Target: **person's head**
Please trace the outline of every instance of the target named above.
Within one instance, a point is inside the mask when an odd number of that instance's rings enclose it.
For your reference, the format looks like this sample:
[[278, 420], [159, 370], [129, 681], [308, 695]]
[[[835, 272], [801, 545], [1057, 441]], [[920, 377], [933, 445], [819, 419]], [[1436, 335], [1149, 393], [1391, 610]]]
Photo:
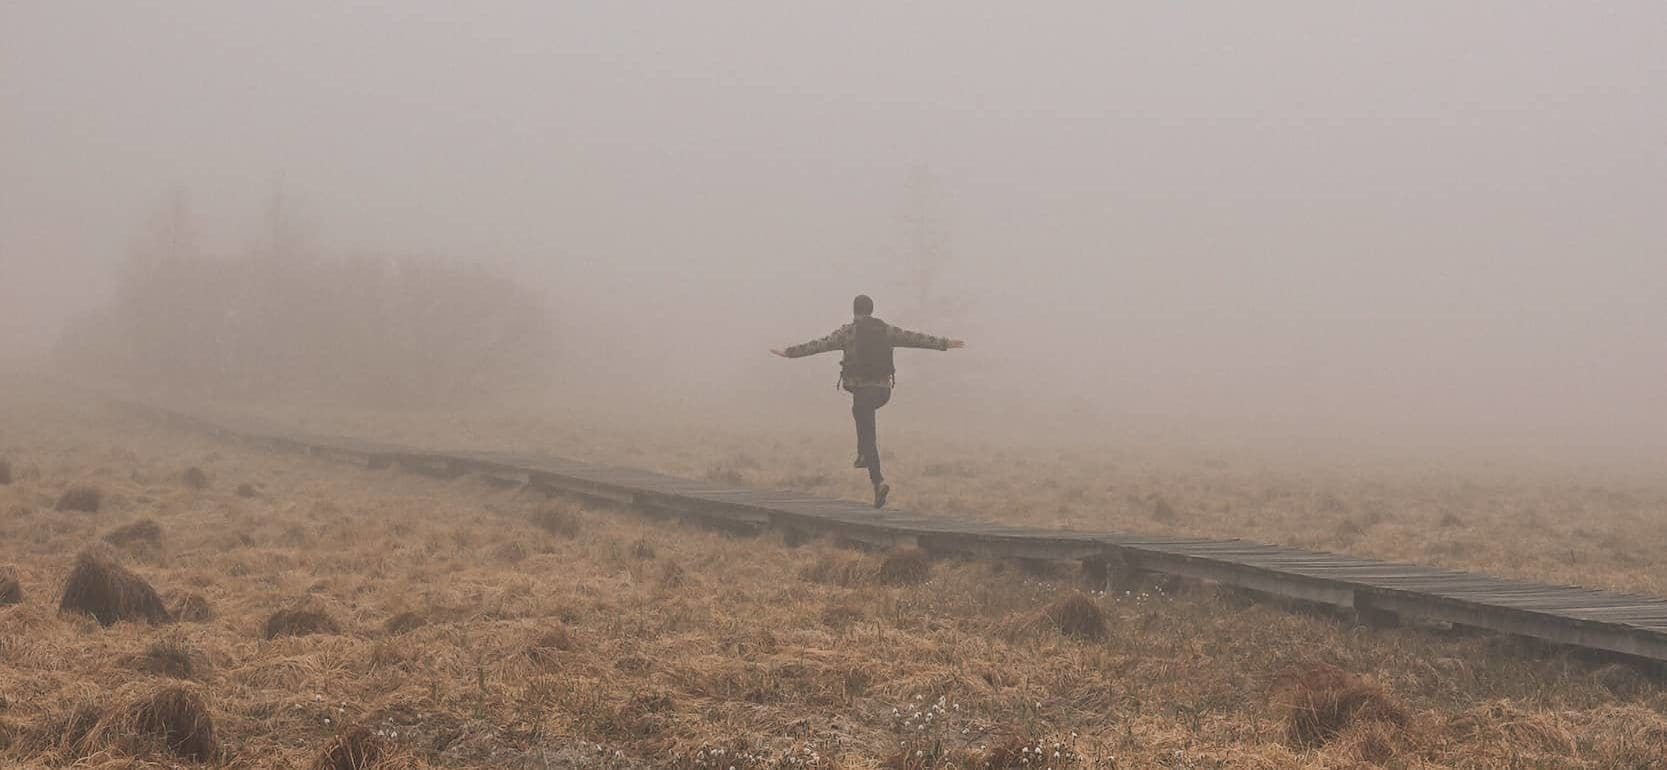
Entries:
[[873, 311], [873, 300], [866, 295], [858, 295], [853, 302], [853, 311], [855, 316], [860, 317], [864, 317], [872, 315]]

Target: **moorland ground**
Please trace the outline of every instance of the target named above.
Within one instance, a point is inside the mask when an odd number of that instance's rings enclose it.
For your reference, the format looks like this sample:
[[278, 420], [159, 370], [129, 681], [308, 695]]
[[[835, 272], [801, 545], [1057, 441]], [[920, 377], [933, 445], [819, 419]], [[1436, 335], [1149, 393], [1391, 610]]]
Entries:
[[[881, 449], [894, 489], [892, 506], [914, 512], [1056, 528], [1231, 537], [1564, 584], [1667, 596], [1667, 465], [1590, 458], [1574, 450], [1537, 459], [1444, 451], [1440, 445], [1383, 451], [1323, 445], [1291, 453], [1240, 442], [1213, 447], [1176, 438], [1125, 437], [1108, 428], [1106, 438], [1089, 441], [1035, 432], [1017, 436], [971, 430], [952, 435], [912, 426], [908, 403], [881, 417]], [[510, 412], [491, 408], [422, 415], [356, 410], [246, 408], [226, 410], [240, 419], [262, 413], [274, 425], [433, 447], [550, 453], [581, 460], [644, 468], [678, 476], [857, 500], [870, 499], [865, 473], [849, 468], [854, 451], [848, 418], [835, 398], [808, 418], [781, 426], [759, 421], [589, 410], [584, 403]], [[963, 422], [978, 424], [982, 416], [966, 415]]]
[[[1499, 637], [1413, 628], [1360, 630], [1344, 619], [1290, 611], [1207, 586], [1132, 585], [1125, 593], [1079, 593], [1072, 567], [1038, 571], [998, 562], [918, 559], [917, 553], [857, 553], [823, 541], [792, 547], [776, 536], [736, 537], [558, 499], [473, 477], [445, 480], [249, 449], [169, 430], [49, 389], [10, 387], [0, 403], [0, 454], [12, 472], [0, 491], [0, 566], [17, 584], [16, 601], [0, 607], [0, 757], [13, 766], [141, 767], [215, 763], [238, 767], [526, 767], [1655, 767], [1667, 762], [1667, 700], [1646, 668]], [[917, 510], [1064, 526], [1235, 535], [1533, 577], [1661, 592], [1660, 539], [1648, 522], [1664, 501], [1661, 486], [1501, 473], [1251, 465], [1234, 458], [1149, 458], [1132, 449], [992, 449], [908, 436], [894, 441], [893, 474], [908, 483], [900, 504]], [[863, 492], [840, 434], [601, 429], [582, 420], [473, 417], [423, 420], [313, 414], [311, 427], [433, 445], [533, 449], [678, 473], [855, 498]], [[83, 551], [123, 567], [158, 591], [173, 622], [100, 622], [58, 606]], [[98, 489], [97, 511], [58, 510], [66, 490]], [[181, 736], [211, 722], [211, 745]]]

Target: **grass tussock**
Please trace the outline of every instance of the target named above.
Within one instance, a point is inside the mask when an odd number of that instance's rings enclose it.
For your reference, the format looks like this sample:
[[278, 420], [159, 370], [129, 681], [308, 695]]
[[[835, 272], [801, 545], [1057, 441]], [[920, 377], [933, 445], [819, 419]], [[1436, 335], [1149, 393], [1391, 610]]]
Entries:
[[[1554, 714], [1529, 711], [1508, 701], [1491, 701], [1452, 716], [1440, 730], [1441, 737], [1474, 745], [1508, 746], [1527, 755], [1565, 756], [1578, 752], [1580, 741], [1565, 721]], [[1658, 767], [1667, 762], [1667, 755], [1662, 755], [1642, 767]]]
[[281, 610], [270, 615], [263, 626], [263, 636], [267, 641], [285, 637], [319, 634], [338, 634], [341, 630], [339, 625], [333, 617], [322, 608], [306, 604]]
[[630, 553], [633, 558], [640, 560], [651, 560], [656, 558], [656, 551], [651, 542], [643, 538], [638, 538], [630, 545]]
[[496, 561], [512, 564], [517, 564], [528, 558], [531, 554], [526, 544], [519, 540], [511, 540], [499, 544], [492, 549], [492, 558]]
[[880, 564], [877, 577], [882, 584], [895, 586], [920, 584], [930, 579], [932, 568], [931, 556], [924, 550], [917, 547], [896, 548], [885, 556]]
[[596, 727], [596, 733], [626, 740], [638, 740], [654, 738], [664, 733], [668, 725], [670, 715], [676, 711], [678, 701], [669, 693], [658, 690], [634, 693], [622, 702], [604, 710]]
[[673, 589], [683, 586], [688, 580], [685, 568], [676, 561], [662, 561], [659, 573], [659, 581], [661, 586], [668, 589]]
[[1341, 758], [1351, 758], [1374, 767], [1411, 765], [1407, 760], [1421, 752], [1416, 740], [1402, 725], [1378, 721], [1358, 721], [1342, 731], [1327, 744], [1328, 753]]
[[16, 743], [25, 755], [35, 755], [53, 759], [52, 764], [65, 764], [91, 753], [98, 729], [105, 718], [105, 707], [91, 698], [73, 701], [63, 712], [47, 713], [23, 731]]
[[13, 475], [11, 462], [4, 458], [0, 458], [0, 485], [8, 485], [13, 483]]
[[257, 488], [252, 484], [245, 482], [238, 485], [235, 489], [236, 496], [247, 499], [256, 498], [259, 494]]
[[1150, 516], [1153, 521], [1161, 523], [1174, 523], [1178, 517], [1176, 509], [1167, 499], [1161, 496], [1153, 496], [1150, 505]]
[[311, 770], [368, 770], [380, 764], [391, 752], [391, 746], [385, 738], [363, 725], [357, 725], [334, 736], [320, 751], [311, 765]]
[[1273, 703], [1285, 722], [1287, 742], [1298, 747], [1311, 747], [1324, 744], [1353, 725], [1368, 722], [1378, 722], [1397, 726], [1406, 724], [1407, 710], [1371, 677], [1347, 672], [1325, 662], [1292, 665], [1280, 673], [1275, 682]]
[[857, 554], [840, 551], [821, 554], [815, 561], [799, 569], [799, 577], [809, 582], [844, 587], [854, 587], [875, 579], [878, 574], [876, 567], [870, 561]]
[[873, 559], [859, 554], [843, 551], [825, 552], [798, 571], [799, 578], [809, 582], [850, 588], [873, 582], [894, 586], [914, 585], [926, 582], [931, 576], [932, 562], [929, 554], [921, 548], [905, 547], [892, 550], [876, 563]]
[[1107, 627], [1106, 615], [1103, 609], [1089, 597], [1080, 592], [1074, 592], [1056, 601], [1046, 611], [1047, 620], [1064, 636], [1091, 641], [1098, 641], [1105, 638]]
[[109, 544], [121, 548], [137, 547], [142, 548], [159, 548], [162, 540], [162, 530], [154, 520], [146, 518], [124, 525], [105, 534], [102, 539]]
[[213, 621], [217, 615], [209, 601], [201, 595], [196, 593], [186, 593], [179, 595], [173, 606], [173, 612], [175, 619], [182, 622], [205, 623]]
[[552, 505], [541, 508], [532, 514], [531, 521], [537, 527], [551, 534], [570, 539], [577, 537], [581, 529], [582, 521], [578, 512], [570, 506]]
[[390, 617], [384, 624], [384, 631], [391, 635], [399, 635], [407, 633], [430, 624], [430, 619], [426, 614], [415, 611], [405, 611]]
[[158, 639], [150, 644], [144, 652], [134, 657], [133, 664], [136, 669], [151, 675], [187, 680], [201, 680], [207, 678], [211, 667], [206, 658], [187, 638], [170, 635]]
[[83, 484], [70, 485], [63, 491], [54, 505], [54, 509], [61, 512], [72, 511], [90, 513], [97, 513], [102, 505], [103, 493], [97, 487]]
[[852, 602], [839, 602], [825, 606], [820, 615], [820, 619], [823, 624], [833, 629], [843, 629], [867, 617], [867, 612], [859, 605]]
[[24, 595], [20, 580], [14, 567], [0, 567], [0, 606], [18, 604], [22, 602]]
[[1617, 697], [1630, 698], [1648, 694], [1655, 686], [1645, 674], [1636, 667], [1627, 663], [1614, 662], [1602, 665], [1592, 672], [1591, 676], [1594, 682]]
[[89, 550], [80, 554], [68, 580], [59, 605], [61, 611], [90, 615], [105, 627], [120, 621], [142, 621], [152, 624], [173, 622], [173, 617], [155, 590], [147, 581], [123, 567], [107, 554]]
[[199, 491], [208, 489], [211, 485], [211, 481], [207, 473], [197, 466], [191, 466], [181, 473], [181, 482], [188, 488]]
[[[174, 683], [129, 690], [127, 697], [83, 694], [62, 712], [48, 713], [22, 734], [18, 748], [48, 765], [145, 767], [175, 765], [175, 761], [156, 762], [164, 757], [211, 764], [222, 758], [222, 749], [210, 708], [201, 691], [192, 686]], [[133, 759], [120, 765], [108, 765], [108, 760], [125, 756]], [[89, 764], [94, 759], [106, 760]]]
[[205, 699], [197, 689], [180, 685], [167, 685], [143, 695], [129, 707], [123, 726], [138, 734], [159, 740], [172, 755], [201, 762], [212, 762], [220, 755], [220, 746], [215, 730], [215, 726]]
[[527, 647], [527, 656], [536, 662], [542, 664], [551, 662], [557, 659], [560, 653], [573, 651], [576, 646], [571, 634], [565, 626], [558, 624], [539, 634]]

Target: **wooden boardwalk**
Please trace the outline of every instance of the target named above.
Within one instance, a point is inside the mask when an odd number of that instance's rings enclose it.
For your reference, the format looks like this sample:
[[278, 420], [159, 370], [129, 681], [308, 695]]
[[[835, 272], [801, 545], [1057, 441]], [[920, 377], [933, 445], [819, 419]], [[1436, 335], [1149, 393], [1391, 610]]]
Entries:
[[126, 406], [179, 427], [267, 447], [334, 457], [376, 468], [397, 465], [418, 472], [445, 476], [478, 474], [594, 499], [746, 529], [775, 528], [806, 535], [827, 534], [880, 547], [914, 545], [934, 552], [1005, 558], [1081, 561], [1087, 573], [1114, 585], [1141, 571], [1214, 581], [1273, 596], [1354, 610], [1373, 622], [1392, 623], [1402, 619], [1439, 622], [1533, 638], [1558, 644], [1667, 661], [1667, 600], [1570, 586], [1547, 585], [1238, 540], [1037, 529], [921, 515], [784, 491], [732, 488], [644, 471], [577, 462], [554, 457], [498, 453], [429, 451], [353, 439], [300, 434], [225, 420], [207, 421], [180, 412], [127, 402]]

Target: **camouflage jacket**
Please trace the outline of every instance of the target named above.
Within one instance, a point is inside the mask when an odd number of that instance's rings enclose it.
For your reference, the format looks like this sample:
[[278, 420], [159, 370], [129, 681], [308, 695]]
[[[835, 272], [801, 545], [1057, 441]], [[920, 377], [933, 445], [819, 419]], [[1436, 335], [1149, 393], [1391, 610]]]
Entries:
[[[786, 348], [783, 352], [790, 358], [798, 358], [836, 350], [849, 352], [853, 337], [853, 324], [846, 324], [825, 337]], [[887, 324], [887, 336], [893, 347], [930, 349], [943, 351], [949, 349], [949, 338], [934, 336], [906, 330]], [[891, 379], [879, 380], [867, 380], [854, 377], [847, 378], [842, 375], [841, 386], [847, 390], [871, 386], [892, 387]]]

